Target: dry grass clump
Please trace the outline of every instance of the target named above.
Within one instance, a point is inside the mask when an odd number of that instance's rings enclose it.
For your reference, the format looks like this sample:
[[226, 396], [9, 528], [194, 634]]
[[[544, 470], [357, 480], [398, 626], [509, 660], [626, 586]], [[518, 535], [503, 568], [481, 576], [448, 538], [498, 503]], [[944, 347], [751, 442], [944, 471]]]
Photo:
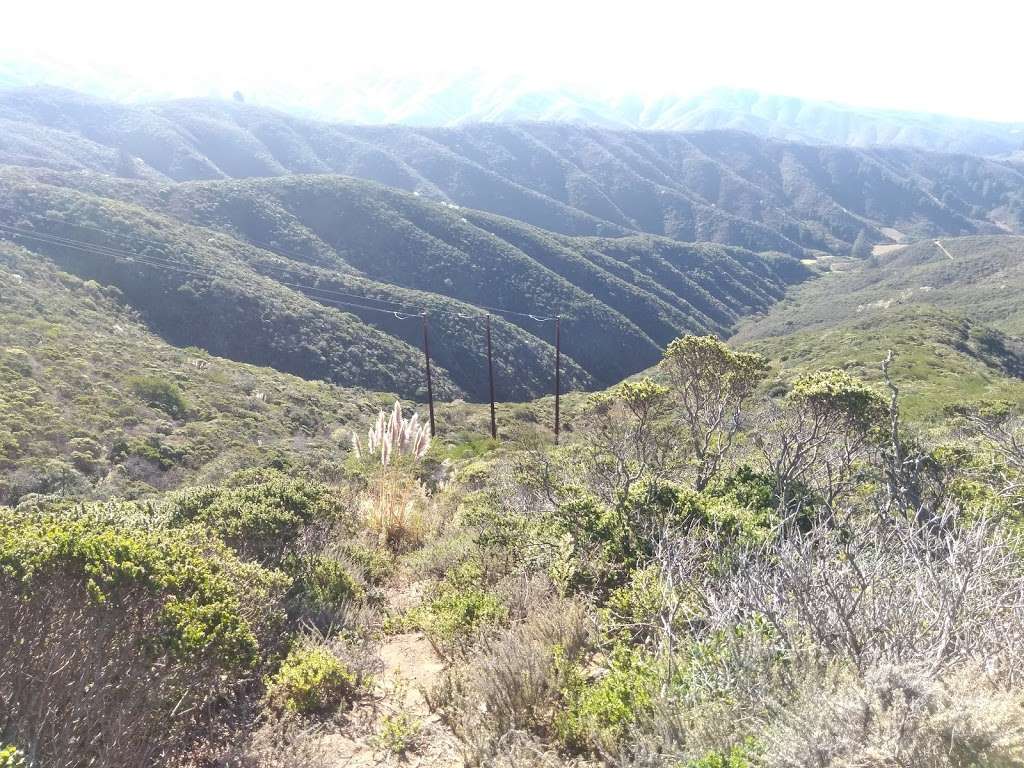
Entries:
[[493, 636], [451, 682], [451, 701], [456, 731], [465, 742], [470, 762], [482, 764], [500, 752], [516, 732], [543, 732], [547, 727], [562, 684], [560, 660], [575, 657], [586, 644], [590, 631], [590, 619], [586, 607], [578, 601], [550, 596], [535, 604], [525, 620]]
[[397, 553], [409, 552], [418, 548], [440, 524], [440, 514], [423, 485], [417, 479], [396, 471], [389, 472], [382, 470], [375, 490], [362, 499], [360, 504], [365, 526], [376, 536], [380, 544]]
[[858, 768], [862, 766], [904, 766], [917, 768], [1004, 767], [1024, 765], [1024, 700], [1019, 691], [1007, 691], [991, 683], [981, 670], [966, 668], [939, 680], [914, 667], [887, 666], [870, 670], [863, 676], [848, 671], [806, 677], [793, 703], [782, 711], [762, 736], [768, 768]]
[[273, 716], [249, 734], [243, 742], [225, 751], [216, 761], [217, 768], [329, 768], [336, 763], [330, 754], [329, 743], [324, 739], [320, 728], [291, 713], [287, 713], [280, 717]]
[[422, 482], [415, 476], [414, 467], [426, 456], [431, 444], [429, 426], [420, 422], [417, 413], [406, 419], [402, 413], [401, 405], [397, 400], [389, 415], [381, 410], [374, 424], [368, 431], [365, 449], [354, 432], [352, 436], [352, 449], [358, 460], [370, 460], [377, 465], [369, 489], [360, 502], [366, 527], [378, 537], [379, 541], [395, 552], [408, 552], [418, 547], [439, 524], [438, 512]]

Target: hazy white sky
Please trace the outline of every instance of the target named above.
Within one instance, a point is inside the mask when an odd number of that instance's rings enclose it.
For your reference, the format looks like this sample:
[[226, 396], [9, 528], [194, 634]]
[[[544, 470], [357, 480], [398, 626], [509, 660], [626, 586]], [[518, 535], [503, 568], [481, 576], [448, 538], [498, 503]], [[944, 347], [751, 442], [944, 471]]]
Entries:
[[115, 94], [158, 97], [283, 90], [316, 103], [324, 94], [368, 73], [420, 77], [474, 70], [495, 76], [525, 76], [545, 87], [564, 85], [596, 91], [686, 95], [720, 85], [869, 106], [949, 113], [991, 119], [1024, 121], [1024, 97], [1020, 88], [1024, 2], [1017, 0], [965, 2], [878, 0], [831, 2], [710, 0], [706, 2], [572, 2], [525, 0], [498, 4], [477, 0], [326, 2], [194, 2], [7, 0], [0, 29], [0, 70], [45, 71], [57, 84], [81, 87], [104, 80]]

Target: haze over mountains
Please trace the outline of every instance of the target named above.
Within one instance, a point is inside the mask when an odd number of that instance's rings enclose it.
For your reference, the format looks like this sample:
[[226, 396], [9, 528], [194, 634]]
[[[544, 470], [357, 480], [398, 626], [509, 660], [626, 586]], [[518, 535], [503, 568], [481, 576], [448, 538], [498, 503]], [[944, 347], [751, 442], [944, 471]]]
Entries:
[[[679, 131], [721, 129], [743, 130], [762, 137], [859, 147], [890, 145], [1003, 157], [1024, 151], [1024, 123], [1006, 123], [951, 116], [866, 107], [761, 92], [749, 89], [720, 87], [685, 94], [667, 92], [653, 94], [566, 86], [556, 87], [522, 76], [487, 76], [478, 72], [418, 79], [380, 75], [349, 76], [342, 85], [313, 80], [300, 89], [264, 80], [241, 95], [252, 103], [281, 109], [294, 115], [353, 124], [452, 127], [474, 123], [565, 122], [606, 128]], [[141, 103], [171, 98], [175, 91], [125, 77], [115, 82], [86, 70], [54, 71], [0, 62], [0, 87], [23, 87], [46, 81], [72, 83], [82, 91], [117, 100]], [[237, 87], [211, 73], [209, 94], [229, 99]]]
[[613, 236], [642, 232], [689, 242], [708, 241], [805, 257], [808, 251], [847, 254], [860, 236], [868, 244], [915, 237], [1020, 232], [1024, 226], [1024, 167], [1021, 163], [901, 148], [845, 148], [769, 140], [732, 130], [682, 133], [619, 130], [567, 124], [476, 124], [458, 128], [367, 127], [316, 122], [265, 109], [221, 101], [185, 101], [132, 107], [49, 88], [0, 94], [0, 162], [68, 170], [82, 169], [167, 181], [335, 173], [364, 178], [445, 202], [495, 213], [566, 235]]

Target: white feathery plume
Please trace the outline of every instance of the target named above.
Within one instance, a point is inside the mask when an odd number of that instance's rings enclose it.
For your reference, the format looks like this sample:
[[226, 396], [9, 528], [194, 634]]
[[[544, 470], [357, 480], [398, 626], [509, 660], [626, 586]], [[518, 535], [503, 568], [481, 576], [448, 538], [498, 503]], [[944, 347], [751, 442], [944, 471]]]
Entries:
[[[384, 411], [380, 411], [373, 426], [367, 431], [367, 453], [371, 455], [379, 453], [382, 465], [387, 467], [393, 457], [399, 455], [408, 455], [417, 460], [423, 458], [430, 446], [429, 427], [420, 421], [419, 413], [414, 413], [408, 420], [403, 417], [400, 402], [396, 401], [389, 415]], [[357, 457], [362, 458], [362, 453], [357, 436], [352, 433], [352, 445]]]

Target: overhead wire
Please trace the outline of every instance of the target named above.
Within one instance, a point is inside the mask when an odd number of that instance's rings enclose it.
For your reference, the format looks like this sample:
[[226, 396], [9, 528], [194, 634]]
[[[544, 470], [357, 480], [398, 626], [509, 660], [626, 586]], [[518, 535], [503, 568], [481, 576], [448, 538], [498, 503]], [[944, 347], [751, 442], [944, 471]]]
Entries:
[[[214, 271], [202, 269], [187, 269], [178, 262], [171, 264], [142, 255], [123, 253], [113, 253], [105, 249], [92, 249], [89, 244], [68, 243], [65, 239], [53, 239], [33, 233], [12, 232], [16, 236], [31, 239], [96, 255], [120, 258], [131, 263], [139, 263], [155, 268], [186, 274], [215, 278], [224, 276]], [[378, 312], [395, 316], [399, 320], [422, 316], [422, 314], [408, 314], [386, 308], [370, 306], [323, 297], [309, 297], [320, 303], [335, 306]], [[0, 231], [11, 231], [10, 227], [0, 224]]]
[[[119, 237], [156, 245], [165, 251], [165, 256], [157, 257], [150, 254], [138, 254], [147, 258], [164, 258], [171, 262], [188, 264], [166, 253], [169, 244], [158, 240], [140, 237], [124, 233], [113, 232], [92, 226], [74, 223], [53, 217], [31, 214], [35, 218], [77, 228], [104, 234], [111, 237]], [[355, 294], [314, 286], [303, 286], [299, 284], [288, 283], [274, 278], [276, 282], [293, 287], [312, 289], [322, 292], [345, 297], [390, 304], [394, 306], [423, 311], [427, 308], [420, 305], [411, 304], [390, 299], [374, 297], [363, 294]], [[253, 268], [258, 272], [269, 271], [275, 271], [287, 274], [291, 273], [294, 269], [285, 266], [265, 265]], [[344, 277], [358, 279], [366, 279], [344, 272]], [[13, 209], [0, 206], [0, 210], [14, 211]], [[110, 246], [98, 246], [106, 249]], [[243, 241], [238, 241], [244, 244], [249, 244]], [[307, 265], [320, 268], [315, 265]], [[281, 255], [272, 251], [276, 255]]]
[[[339, 296], [418, 310], [417, 314], [429, 313], [434, 314], [454, 314], [465, 319], [483, 319], [483, 314], [472, 315], [452, 310], [436, 310], [432, 312], [425, 306], [362, 294], [354, 294], [336, 290], [285, 282], [272, 277], [275, 283], [304, 291], [314, 291], [334, 296]], [[87, 224], [82, 224], [40, 214], [26, 214], [6, 206], [0, 206], [1, 210], [27, 215], [34, 218], [101, 233], [105, 236], [153, 244], [165, 250], [169, 249], [168, 244], [151, 238], [144, 238], [125, 232], [116, 232]], [[513, 309], [474, 303], [473, 307], [503, 314], [509, 314], [521, 317], [527, 317], [538, 323], [549, 323], [559, 315], [545, 316], [530, 312], [523, 312]], [[117, 252], [125, 257], [155, 259], [161, 258], [148, 254], [136, 254], [118, 249], [68, 238], [64, 238], [70, 241]], [[271, 246], [253, 241], [238, 241], [275, 255], [302, 260], [300, 255], [278, 250], [272, 250]], [[369, 283], [380, 283], [364, 276], [343, 272], [346, 279]], [[285, 272], [293, 271], [285, 266], [262, 265], [263, 269]], [[189, 265], [167, 253], [166, 260], [175, 263]], [[29, 232], [25, 230], [18, 230], [28, 237]], [[17, 229], [7, 224], [1, 224], [6, 228]]]
[[[24, 229], [11, 225], [0, 223], [0, 229], [20, 237], [78, 250], [83, 252], [141, 263], [155, 268], [208, 277], [222, 277], [218, 272], [167, 256], [158, 256], [138, 253], [55, 234]], [[320, 287], [285, 281], [263, 275], [281, 285], [301, 291], [319, 293], [325, 296], [309, 296], [319, 302], [390, 314], [401, 320], [426, 314], [455, 316], [464, 319], [483, 319], [485, 315], [473, 315], [450, 310], [439, 310], [431, 311], [426, 307], [369, 296], [353, 294]], [[475, 303], [474, 307], [502, 314], [509, 314], [532, 319], [536, 322], [546, 322], [556, 319], [558, 315], [548, 317]], [[420, 311], [413, 313], [408, 313], [384, 307], [375, 307], [332, 299], [327, 296], [341, 296]], [[79, 225], [48, 217], [38, 216], [59, 223], [91, 230], [113, 237], [118, 237], [123, 235], [85, 225]], [[154, 240], [124, 235], [126, 239], [148, 242], [167, 248], [167, 244]]]

